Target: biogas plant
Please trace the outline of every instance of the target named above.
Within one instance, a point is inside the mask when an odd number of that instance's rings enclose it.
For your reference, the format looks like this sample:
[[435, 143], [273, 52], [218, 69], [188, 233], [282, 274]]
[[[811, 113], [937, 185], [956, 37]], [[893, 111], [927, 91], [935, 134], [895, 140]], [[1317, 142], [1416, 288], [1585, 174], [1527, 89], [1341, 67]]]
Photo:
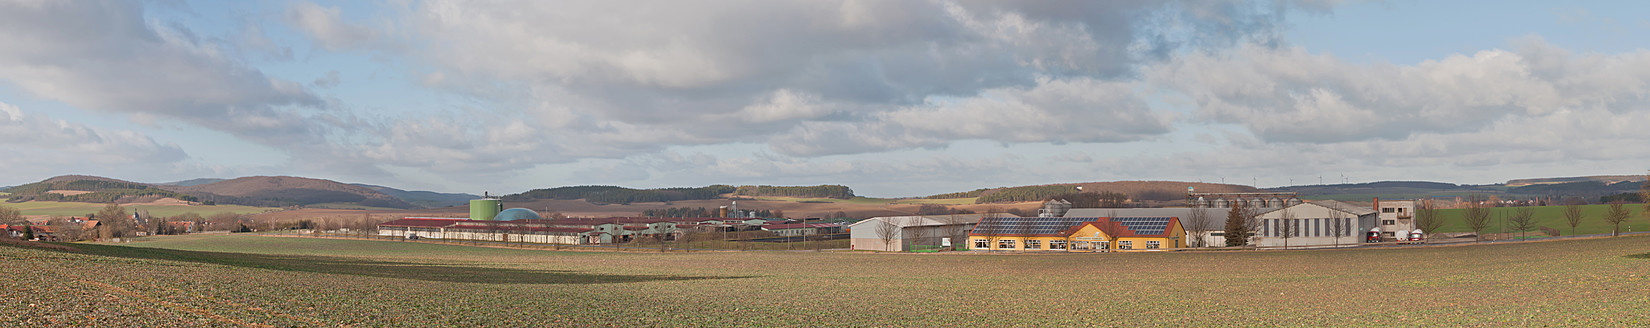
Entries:
[[664, 241], [675, 241], [685, 230], [706, 231], [737, 231], [768, 230], [780, 235], [833, 233], [842, 231], [839, 224], [784, 224], [783, 219], [745, 218], [670, 218], [648, 217], [568, 218], [545, 218], [535, 211], [524, 208], [504, 209], [503, 200], [484, 194], [484, 198], [469, 201], [469, 218], [425, 217], [407, 217], [378, 224], [378, 235], [415, 239], [422, 238], [558, 244], [595, 244], [622, 243], [643, 238]]

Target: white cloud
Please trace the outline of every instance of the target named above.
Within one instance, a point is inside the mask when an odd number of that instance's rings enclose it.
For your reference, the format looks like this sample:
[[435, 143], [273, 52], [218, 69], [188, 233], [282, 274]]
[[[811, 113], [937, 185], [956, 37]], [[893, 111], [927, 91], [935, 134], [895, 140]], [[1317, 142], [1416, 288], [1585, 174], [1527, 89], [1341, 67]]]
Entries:
[[1150, 82], [1178, 91], [1198, 105], [1198, 117], [1216, 122], [1240, 124], [1268, 142], [1330, 143], [1373, 139], [1400, 140], [1422, 133], [1461, 133], [1479, 131], [1510, 117], [1534, 117], [1565, 110], [1606, 109], [1617, 112], [1647, 108], [1650, 80], [1650, 53], [1639, 52], [1611, 56], [1597, 55], [1574, 57], [1537, 39], [1525, 42], [1519, 51], [1487, 50], [1468, 55], [1455, 55], [1410, 66], [1383, 64], [1362, 65], [1347, 63], [1329, 54], [1311, 54], [1300, 48], [1272, 49], [1247, 45], [1228, 54], [1199, 53], [1183, 56], [1148, 70]]
[[147, 168], [165, 168], [188, 157], [176, 144], [162, 144], [147, 136], [133, 131], [96, 129], [88, 126], [55, 119], [42, 115], [25, 112], [13, 105], [0, 103], [0, 130], [0, 152], [5, 154], [6, 160], [0, 160], [0, 171], [6, 171], [9, 175], [41, 172], [72, 173], [71, 169], [87, 170], [107, 166], [127, 166]]
[[154, 117], [167, 117], [235, 134], [272, 145], [303, 139], [308, 142], [319, 141], [304, 133], [313, 128], [305, 117], [283, 108], [289, 106], [318, 106], [321, 101], [296, 83], [270, 78], [196, 37], [193, 33], [175, 26], [148, 22], [136, 3], [89, 1], [81, 2], [49, 2], [31, 6], [0, 2], [0, 35], [0, 67], [0, 78], [39, 97], [60, 101], [79, 108]]
[[926, 104], [880, 113], [862, 121], [834, 122], [808, 122], [798, 129], [770, 143], [774, 150], [790, 155], [809, 156], [884, 151], [897, 149], [942, 147], [956, 140], [990, 140], [1008, 143], [1037, 142], [1065, 143], [1069, 142], [1098, 143], [1138, 141], [1168, 132], [1174, 116], [1164, 112], [1154, 111], [1137, 96], [1137, 84], [1089, 79], [1057, 80], [1042, 79], [1037, 86], [1030, 88], [1005, 88], [986, 90], [977, 96], [957, 99], [931, 100]]
[[311, 2], [306, 1], [296, 3], [289, 7], [286, 17], [288, 23], [296, 27], [307, 35], [323, 48], [332, 51], [371, 46], [381, 39], [380, 31], [367, 26], [348, 23], [343, 20], [340, 9], [336, 7], [324, 7]]
[[[1166, 132], [1172, 115], [1153, 112], [1130, 93], [1131, 83], [1112, 80], [1130, 76], [1136, 65], [1161, 59], [1159, 51], [1193, 43], [1212, 44], [1275, 34], [1284, 6], [1268, 7], [1238, 3], [1076, 2], [1053, 4], [1008, 4], [993, 2], [644, 2], [640, 3], [507, 1], [490, 3], [431, 1], [413, 5], [408, 18], [398, 23], [411, 38], [428, 41], [412, 55], [430, 65], [424, 84], [491, 101], [495, 107], [523, 109], [534, 138], [561, 162], [582, 157], [619, 158], [682, 146], [773, 141], [776, 152], [805, 156], [941, 147], [957, 139], [984, 139], [1008, 142], [1115, 142], [1137, 140]], [[1153, 17], [1194, 16], [1219, 20], [1225, 23], [1177, 23], [1174, 45], [1143, 37]], [[1008, 134], [998, 129], [1035, 128]], [[387, 152], [402, 147], [378, 147]]]

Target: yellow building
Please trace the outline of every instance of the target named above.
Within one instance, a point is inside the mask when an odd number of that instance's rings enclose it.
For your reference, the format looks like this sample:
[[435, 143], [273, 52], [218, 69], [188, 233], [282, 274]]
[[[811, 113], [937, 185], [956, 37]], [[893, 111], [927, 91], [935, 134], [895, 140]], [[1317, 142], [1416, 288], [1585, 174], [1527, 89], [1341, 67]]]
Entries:
[[974, 250], [1061, 251], [1088, 252], [1115, 251], [1144, 251], [1182, 248], [1186, 246], [1185, 232], [1178, 219], [1173, 217], [1129, 217], [1107, 218], [1042, 217], [1016, 218], [985, 218], [970, 233], [969, 247]]

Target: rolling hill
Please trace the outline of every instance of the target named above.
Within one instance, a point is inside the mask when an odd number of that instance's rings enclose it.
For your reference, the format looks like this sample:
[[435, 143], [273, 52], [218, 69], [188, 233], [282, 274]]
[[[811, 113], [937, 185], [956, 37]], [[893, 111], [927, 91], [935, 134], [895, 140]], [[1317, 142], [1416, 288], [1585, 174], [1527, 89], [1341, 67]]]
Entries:
[[1603, 175], [1599, 176], [1568, 177], [1556, 178], [1541, 178], [1519, 179], [1510, 180], [1504, 184], [1510, 187], [1516, 187], [1532, 185], [1568, 183], [1579, 182], [1598, 182], [1606, 185], [1621, 182], [1642, 182], [1646, 181], [1646, 175]]
[[1124, 194], [1137, 201], [1156, 202], [1168, 202], [1184, 200], [1189, 186], [1198, 192], [1255, 192], [1260, 190], [1249, 186], [1210, 183], [1167, 181], [1113, 181], [1109, 182], [1092, 182], [992, 188], [979, 189], [971, 191], [942, 194], [923, 197], [927, 199], [951, 199], [974, 198], [974, 203], [980, 204], [1037, 201], [1054, 196], [1079, 192], [1112, 192]]
[[261, 206], [287, 206], [332, 203], [354, 203], [362, 206], [404, 209], [419, 207], [408, 202], [370, 188], [346, 184], [328, 180], [285, 176], [256, 176], [239, 178], [211, 183], [191, 186], [168, 186], [167, 188], [199, 197], [204, 202], [210, 201], [220, 203]]
[[193, 179], [163, 183], [155, 183], [155, 185], [178, 186], [184, 186], [184, 187], [220, 182], [228, 179], [214, 178], [196, 178], [198, 179]]
[[427, 208], [445, 207], [463, 205], [467, 204], [469, 200], [481, 198], [481, 196], [461, 193], [442, 193], [427, 191], [409, 191], [389, 187], [363, 184], [351, 184], [353, 185], [367, 188], [402, 200], [412, 204]]
[[50, 178], [39, 182], [4, 189], [8, 194], [8, 202], [45, 201], [86, 202], [90, 203], [135, 202], [153, 200], [163, 198], [174, 198], [185, 201], [195, 201], [196, 197], [183, 193], [163, 189], [153, 185], [103, 177], [76, 175], [67, 175]]

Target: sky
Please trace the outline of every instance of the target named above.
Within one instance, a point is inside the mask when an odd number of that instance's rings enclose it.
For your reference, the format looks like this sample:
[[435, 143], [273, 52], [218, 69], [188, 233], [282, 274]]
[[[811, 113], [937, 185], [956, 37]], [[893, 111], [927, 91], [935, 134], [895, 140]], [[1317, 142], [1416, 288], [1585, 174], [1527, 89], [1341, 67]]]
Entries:
[[498, 194], [569, 185], [616, 185], [639, 188], [732, 185], [848, 185], [861, 195], [904, 198], [990, 187], [1119, 180], [1174, 180], [1271, 186], [1400, 180], [1484, 184], [1521, 178], [1645, 173], [1650, 166], [1650, 31], [1650, 2], [1638, 1], [747, 1], [96, 1], [0, 0], [0, 185], [18, 185], [69, 173], [147, 182], [268, 175], [302, 176], [415, 190]]

